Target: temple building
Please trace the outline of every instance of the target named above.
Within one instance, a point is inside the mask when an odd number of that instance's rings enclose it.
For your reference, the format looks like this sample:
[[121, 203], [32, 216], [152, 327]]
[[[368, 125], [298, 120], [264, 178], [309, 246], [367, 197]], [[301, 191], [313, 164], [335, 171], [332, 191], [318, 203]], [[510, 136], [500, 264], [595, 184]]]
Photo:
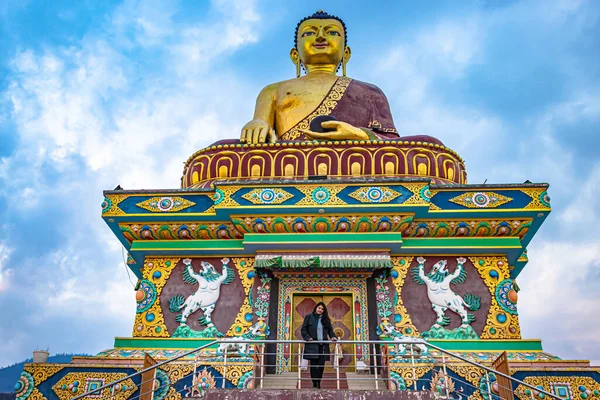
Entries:
[[[18, 399], [69, 399], [141, 371], [146, 355], [158, 363], [208, 344], [212, 345], [156, 369], [153, 399], [194, 397], [211, 388], [256, 388], [259, 376], [298, 374], [300, 347], [289, 340], [301, 340], [300, 329], [303, 319], [322, 300], [327, 306], [337, 338], [356, 342], [342, 344], [335, 365], [343, 375], [377, 375], [383, 390], [430, 390], [436, 398], [500, 399], [495, 376], [464, 362], [444, 366], [445, 393], [438, 393], [441, 353], [424, 345], [415, 361], [413, 346], [393, 346], [394, 341], [418, 339], [490, 368], [501, 355], [511, 377], [563, 398], [600, 399], [600, 371], [584, 360], [564, 360], [543, 350], [541, 339], [522, 338], [519, 320], [519, 275], [527, 265], [527, 247], [551, 211], [547, 183], [469, 184], [463, 159], [440, 139], [427, 136], [405, 136], [397, 132], [386, 97], [378, 87], [345, 76], [351, 53], [346, 40], [346, 26], [340, 18], [319, 11], [298, 23], [290, 56], [296, 68], [296, 78], [266, 86], [258, 96], [255, 115], [242, 129], [240, 139], [222, 140], [193, 153], [185, 163], [180, 188], [151, 190], [106, 190], [101, 216], [129, 254], [127, 264], [139, 280], [134, 295], [138, 303], [130, 337], [115, 337], [114, 347], [91, 357], [74, 357], [70, 364], [28, 363], [17, 385]], [[140, 374], [91, 397], [127, 399], [144, 396]], [[518, 399], [544, 398], [544, 394], [513, 382], [511, 389]], [[216, 340], [233, 337], [250, 342], [231, 355]], [[270, 339], [265, 358], [257, 358], [252, 340]], [[371, 342], [389, 340], [390, 347]], [[491, 378], [493, 391], [485, 389]]]

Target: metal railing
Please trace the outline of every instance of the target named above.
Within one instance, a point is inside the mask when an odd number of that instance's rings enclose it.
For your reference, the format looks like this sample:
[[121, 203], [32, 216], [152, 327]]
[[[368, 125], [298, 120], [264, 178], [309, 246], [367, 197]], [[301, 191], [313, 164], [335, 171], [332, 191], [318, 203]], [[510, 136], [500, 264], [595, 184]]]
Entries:
[[[561, 399], [557, 395], [479, 363], [429, 343], [421, 339], [408, 339], [406, 340], [372, 340], [368, 341], [340, 340], [335, 342], [325, 341], [314, 341], [310, 343], [334, 345], [332, 368], [335, 370], [335, 378], [323, 377], [322, 381], [329, 382], [335, 380], [335, 388], [339, 390], [344, 382], [347, 387], [350, 383], [365, 382], [374, 382], [374, 390], [380, 390], [381, 382], [387, 390], [409, 389], [411, 385], [413, 390], [433, 390], [436, 398], [451, 399], [454, 392], [459, 392], [454, 381], [469, 389], [480, 391], [484, 400], [503, 400], [498, 389], [504, 388], [498, 383], [490, 381], [499, 376], [509, 380], [511, 385], [505, 388], [512, 391], [522, 385], [530, 392], [525, 392], [532, 400], [549, 399]], [[196, 379], [199, 367], [214, 367], [214, 354], [202, 355], [200, 351], [216, 346], [222, 350], [222, 369], [222, 377], [221, 388], [225, 388], [227, 372], [232, 353], [238, 355], [236, 366], [244, 366], [252, 370], [252, 388], [263, 388], [267, 377], [265, 368], [277, 365], [264, 363], [267, 356], [277, 356], [277, 352], [265, 352], [266, 345], [273, 344], [298, 345], [298, 353], [290, 352], [290, 362], [293, 354], [297, 356], [297, 372], [295, 388], [300, 389], [303, 382], [313, 378], [303, 378], [302, 371], [308, 369], [307, 365], [302, 365], [304, 340], [261, 340], [228, 338], [214, 341], [161, 362], [87, 392], [76, 396], [71, 400], [78, 400], [90, 395], [98, 396], [103, 390], [108, 389], [113, 397], [117, 386], [127, 380], [152, 371], [152, 378], [141, 381], [138, 385], [140, 393], [130, 398], [132, 400], [149, 400], [162, 384], [155, 376], [155, 369], [170, 364], [193, 355], [193, 360], [186, 359], [185, 364], [194, 363], [193, 372], [184, 375], [179, 380], [192, 375], [192, 386], [185, 386], [176, 392], [188, 391], [188, 394], [201, 396], [205, 389]], [[345, 344], [367, 346], [371, 361], [366, 370], [369, 374], [361, 378], [358, 373], [352, 377], [347, 376], [345, 370], [349, 368], [339, 362], [347, 356], [356, 359], [357, 354], [344, 352], [341, 347]], [[457, 367], [466, 366], [474, 367], [482, 373], [479, 387], [457, 373], [450, 377], [447, 366]], [[412, 384], [401, 388], [396, 387], [398, 381], [391, 376], [392, 365], [396, 366], [409, 363], [410, 367]], [[291, 380], [289, 374], [268, 375], [271, 382]], [[430, 367], [431, 377], [425, 378], [426, 372], [419, 377], [417, 370], [425, 365]], [[149, 382], [153, 382], [152, 388], [142, 393], [142, 387]], [[203, 362], [203, 357], [211, 357], [211, 364]], [[431, 350], [438, 352], [434, 357]], [[240, 364], [239, 359], [246, 360]], [[418, 382], [424, 384], [419, 388]], [[426, 382], [431, 387], [426, 388]]]

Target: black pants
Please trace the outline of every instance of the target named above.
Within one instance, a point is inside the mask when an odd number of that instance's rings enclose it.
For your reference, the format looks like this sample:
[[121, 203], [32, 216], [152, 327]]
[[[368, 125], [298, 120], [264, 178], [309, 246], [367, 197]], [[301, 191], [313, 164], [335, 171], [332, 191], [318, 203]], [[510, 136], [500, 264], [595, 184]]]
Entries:
[[317, 359], [310, 359], [310, 373], [313, 383], [313, 388], [320, 388], [320, 385], [323, 374], [324, 368], [325, 359], [324, 350], [324, 346], [321, 344], [319, 344], [319, 355]]

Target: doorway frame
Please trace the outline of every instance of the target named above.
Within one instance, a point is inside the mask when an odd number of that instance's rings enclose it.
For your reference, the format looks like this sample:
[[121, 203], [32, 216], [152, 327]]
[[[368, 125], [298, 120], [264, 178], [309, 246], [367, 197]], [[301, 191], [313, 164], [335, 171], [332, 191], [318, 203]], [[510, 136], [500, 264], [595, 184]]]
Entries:
[[[353, 294], [353, 325], [355, 341], [369, 341], [367, 292], [367, 274], [358, 274], [350, 276], [348, 274], [325, 273], [321, 274], [306, 274], [280, 275], [278, 299], [277, 339], [281, 341], [291, 339], [293, 295], [328, 294]], [[292, 358], [291, 351], [291, 343], [277, 343], [276, 374], [291, 372], [291, 362]], [[356, 344], [355, 349], [355, 363], [362, 361], [369, 366], [370, 347]]]
[[[351, 303], [350, 303], [352, 315], [352, 329], [353, 337], [355, 337], [357, 331], [356, 326], [356, 313], [354, 309], [354, 306], [356, 302], [356, 293], [349, 291], [333, 291], [321, 292], [323, 291], [315, 292], [295, 292], [297, 291], [291, 293], [291, 299], [292, 307], [290, 319], [290, 324], [293, 329], [294, 323], [294, 311], [293, 307], [294, 303], [294, 297], [297, 296], [309, 297], [314, 296], [333, 296], [337, 295], [344, 296], [349, 296], [351, 299]], [[356, 344], [352, 344], [353, 352], [352, 358], [355, 358], [355, 361], [352, 368], [356, 368], [356, 348]], [[290, 364], [290, 368], [292, 372], [297, 372], [297, 368], [295, 371], [292, 370], [298, 366]], [[290, 338], [295, 339], [292, 331], [290, 331]], [[295, 354], [291, 354], [291, 358], [292, 360]]]

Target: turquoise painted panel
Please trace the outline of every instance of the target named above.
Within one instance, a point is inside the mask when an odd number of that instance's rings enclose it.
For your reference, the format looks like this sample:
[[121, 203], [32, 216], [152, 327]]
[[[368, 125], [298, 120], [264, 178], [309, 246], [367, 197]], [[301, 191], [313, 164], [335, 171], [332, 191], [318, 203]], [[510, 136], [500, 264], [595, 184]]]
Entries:
[[[156, 216], [163, 215], [167, 215], [175, 213], [179, 215], [193, 213], [200, 213], [204, 212], [212, 206], [214, 202], [211, 195], [187, 195], [178, 193], [176, 194], [164, 195], [162, 196], [158, 195], [138, 196], [131, 196], [119, 203], [118, 207], [126, 213], [129, 214], [146, 214]], [[167, 198], [170, 197], [179, 197], [192, 202], [195, 203], [194, 205], [175, 212], [171, 211], [164, 212], [156, 211], [150, 211], [136, 205], [138, 204], [155, 197]]]
[[532, 200], [532, 198], [523, 192], [516, 190], [497, 190], [493, 189], [483, 190], [482, 188], [481, 192], [492, 192], [502, 196], [511, 198], [512, 200], [504, 204], [495, 207], [469, 208], [450, 201], [452, 199], [465, 193], [474, 194], [478, 191], [445, 191], [439, 192], [433, 195], [431, 202], [443, 209], [452, 210], [489, 210], [512, 209], [517, 209], [526, 207]]

